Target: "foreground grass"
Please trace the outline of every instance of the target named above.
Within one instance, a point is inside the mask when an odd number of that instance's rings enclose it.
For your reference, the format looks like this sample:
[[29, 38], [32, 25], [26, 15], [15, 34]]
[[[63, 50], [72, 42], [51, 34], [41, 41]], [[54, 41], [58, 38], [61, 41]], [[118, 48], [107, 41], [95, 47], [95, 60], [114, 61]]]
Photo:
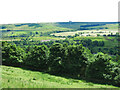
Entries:
[[117, 88], [117, 87], [110, 85], [104, 85], [96, 84], [89, 82], [89, 83], [82, 80], [71, 79], [67, 79], [62, 77], [51, 75], [45, 73], [34, 71], [24, 70], [20, 68], [13, 67], [7, 66], [1, 66], [2, 68], [2, 88]]

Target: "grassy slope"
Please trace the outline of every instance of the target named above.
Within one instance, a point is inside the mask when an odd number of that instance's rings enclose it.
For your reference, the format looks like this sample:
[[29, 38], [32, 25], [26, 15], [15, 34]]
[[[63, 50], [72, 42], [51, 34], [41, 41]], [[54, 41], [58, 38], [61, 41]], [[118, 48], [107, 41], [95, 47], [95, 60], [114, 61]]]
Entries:
[[20, 68], [13, 67], [7, 66], [1, 66], [2, 68], [2, 87], [5, 88], [118, 88], [110, 85], [104, 85], [96, 84], [89, 82], [89, 83], [82, 80], [68, 79], [62, 77], [50, 75], [45, 73], [34, 71], [24, 70]]
[[[58, 22], [54, 24], [59, 27], [58, 27], [71, 28], [71, 29], [79, 29], [81, 25], [90, 25], [93, 24], [94, 25], [94, 24], [106, 24], [106, 25], [102, 25], [102, 26], [94, 26], [94, 28], [97, 28], [97, 27], [108, 27], [109, 28], [109, 25], [111, 27], [115, 26], [117, 24], [117, 22], [116, 23], [113, 23], [113, 22]], [[90, 28], [93, 28], [93, 27], [90, 27]], [[111, 26], [113, 24], [113, 26]], [[115, 25], [114, 24], [115, 24]]]
[[[14, 39], [17, 40], [25, 37], [18, 37], [20, 38], [14, 37], [16, 38], [12, 37], [14, 38], [7, 38], [4, 36], [17, 36], [21, 35], [28, 34], [31, 32], [34, 33], [38, 32], [39, 33], [44, 33], [54, 31], [61, 31], [72, 30], [67, 28], [62, 27], [58, 27], [53, 23], [40, 23], [38, 24], [42, 27], [37, 26], [39, 27], [34, 26], [30, 26], [26, 24], [27, 25], [15, 26], [15, 24], [6, 25], [2, 25], [6, 27], [7, 28], [1, 29], [0, 30], [4, 30], [2, 31], [7, 30], [11, 30], [13, 31], [5, 32], [2, 33], [3, 37], [2, 39], [7, 40], [13, 39], [12, 40]], [[39, 37], [39, 39], [40, 41], [42, 37], [40, 37], [39, 35], [35, 35], [34, 38], [35, 40], [36, 36], [38, 38]], [[58, 39], [57, 40], [60, 38], [54, 38], [48, 37], [51, 39], [56, 39], [54, 40]], [[1, 24], [0, 26], [1, 28]], [[46, 41], [46, 38], [45, 39]]]
[[[27, 25], [15, 26], [15, 24], [5, 25], [3, 25], [7, 28], [3, 29], [0, 29], [1, 30], [20, 30], [33, 31], [37, 31], [46, 32], [50, 31], [48, 32], [53, 31], [63, 31], [68, 30], [68, 28], [60, 27], [56, 26], [55, 23], [39, 23], [40, 26], [34, 26], [34, 23], [33, 26], [30, 26], [26, 24]], [[1, 25], [0, 24], [0, 26], [1, 26]], [[69, 30], [70, 30], [70, 29], [69, 28]]]

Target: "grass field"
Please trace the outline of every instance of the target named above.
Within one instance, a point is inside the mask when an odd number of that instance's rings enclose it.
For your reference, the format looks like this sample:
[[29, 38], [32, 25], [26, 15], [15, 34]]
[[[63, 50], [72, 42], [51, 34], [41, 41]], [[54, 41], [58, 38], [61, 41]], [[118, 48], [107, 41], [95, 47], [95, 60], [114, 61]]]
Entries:
[[[34, 24], [36, 23], [32, 24], [34, 26], [29, 26], [29, 24], [22, 25], [20, 24], [16, 24], [21, 26], [16, 26], [15, 24], [3, 25], [4, 26], [7, 28], [1, 29], [0, 30], [7, 30], [20, 31], [20, 30], [23, 31], [21, 30], [32, 31], [38, 31], [45, 32], [56, 31], [60, 30], [58, 31], [64, 31], [69, 29], [67, 28], [62, 27], [58, 27], [54, 24], [56, 23], [41, 23], [37, 24], [40, 26], [35, 26]], [[71, 30], [70, 28], [69, 30]]]
[[[47, 33], [49, 33], [55, 31], [60, 31], [73, 30], [71, 29], [70, 29], [62, 27], [58, 27], [54, 24], [56, 23], [40, 23], [36, 25], [38, 26], [36, 26], [35, 22], [34, 24], [15, 24], [1, 25], [3, 26], [0, 25], [1, 28], [2, 26], [5, 27], [4, 29], [0, 29], [1, 32], [2, 30], [2, 40], [0, 40], [0, 41], [4, 40], [5, 41], [9, 41], [13, 40], [14, 41], [18, 40], [19, 41], [20, 39], [24, 39], [29, 36], [30, 38], [31, 36], [33, 40], [44, 40], [51, 39], [58, 40], [62, 38], [54, 38], [56, 37], [52, 38], [54, 37], [45, 36], [42, 34]], [[43, 37], [41, 37], [41, 33], [42, 35]], [[28, 26], [31, 25], [33, 26]], [[35, 33], [37, 32], [38, 34]], [[17, 25], [19, 26], [16, 26]]]
[[42, 36], [40, 37], [33, 37], [32, 40], [37, 40], [35, 41], [42, 40], [58, 40], [63, 39], [65, 38], [60, 38], [52, 37]]
[[26, 70], [19, 68], [8, 66], [1, 66], [2, 68], [2, 88], [117, 88], [117, 87], [110, 85], [106, 85], [96, 84], [89, 82], [87, 82], [83, 80], [71, 79], [70, 77], [69, 79], [58, 76], [50, 75], [49, 74], [35, 71]]

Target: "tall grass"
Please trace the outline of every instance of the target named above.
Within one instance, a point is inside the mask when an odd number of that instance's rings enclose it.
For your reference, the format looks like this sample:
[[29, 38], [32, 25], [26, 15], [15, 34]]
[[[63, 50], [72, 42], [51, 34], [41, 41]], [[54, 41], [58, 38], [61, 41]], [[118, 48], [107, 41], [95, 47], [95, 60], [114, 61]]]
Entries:
[[116, 88], [116, 87], [109, 85], [105, 85], [95, 84], [90, 82], [86, 82], [82, 80], [72, 79], [71, 78], [67, 79], [59, 76], [49, 75], [50, 74], [34, 71], [26, 70], [19, 68], [7, 66], [2, 66], [2, 88]]

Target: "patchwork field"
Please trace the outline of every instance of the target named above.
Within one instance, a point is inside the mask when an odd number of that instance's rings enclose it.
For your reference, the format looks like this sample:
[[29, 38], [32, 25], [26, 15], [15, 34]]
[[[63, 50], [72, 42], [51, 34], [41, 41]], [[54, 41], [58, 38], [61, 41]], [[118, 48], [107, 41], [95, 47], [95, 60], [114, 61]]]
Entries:
[[[50, 36], [72, 36], [76, 34], [78, 34], [80, 36], [94, 36], [101, 35], [116, 34], [118, 31], [118, 24], [114, 23], [115, 24], [108, 24], [108, 21], [106, 24], [105, 22], [97, 24], [97, 22], [91, 23], [75, 22], [63, 22], [58, 23], [37, 23], [39, 24], [34, 23], [18, 24], [12, 24], [4, 25], [0, 25], [1, 29], [0, 30], [2, 33], [2, 40], [11, 40], [12, 38], [13, 42], [15, 38], [15, 40], [19, 40], [27, 37], [33, 37], [33, 39], [38, 38], [38, 36], [41, 40], [41, 36], [45, 36], [46, 37], [47, 35], [47, 39], [49, 36], [49, 39], [54, 39]], [[60, 38], [54, 38], [55, 40], [58, 39], [57, 40]]]
[[103, 29], [101, 30], [84, 30], [72, 32], [67, 32], [57, 33], [53, 33], [50, 35], [61, 36], [66, 36], [71, 35], [72, 36], [76, 34], [79, 34], [79, 36], [97, 36], [98, 34], [103, 36], [104, 35], [108, 35], [112, 33], [113, 34], [114, 34], [118, 33], [118, 29], [113, 29], [115, 30], [109, 29]]

